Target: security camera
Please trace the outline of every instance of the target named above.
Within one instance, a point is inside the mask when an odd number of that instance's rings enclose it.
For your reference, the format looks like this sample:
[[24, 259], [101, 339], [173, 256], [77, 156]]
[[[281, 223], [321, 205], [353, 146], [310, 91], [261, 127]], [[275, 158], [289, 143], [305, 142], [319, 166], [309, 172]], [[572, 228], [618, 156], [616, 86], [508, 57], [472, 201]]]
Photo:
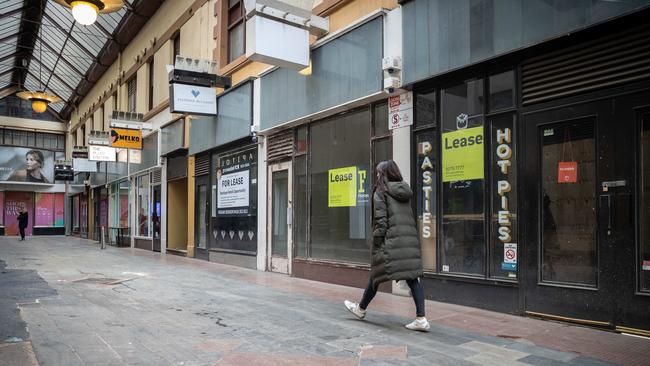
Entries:
[[385, 92], [388, 94], [393, 94], [395, 92], [395, 88], [393, 87], [387, 87], [389, 88], [385, 88]]
[[253, 133], [252, 136], [252, 141], [253, 143], [257, 143], [259, 139], [258, 138], [257, 134], [255, 133]]
[[402, 70], [402, 62], [401, 57], [395, 56], [387, 56], [389, 57], [384, 57], [382, 60], [382, 70], [383, 70], [389, 74], [394, 74]]

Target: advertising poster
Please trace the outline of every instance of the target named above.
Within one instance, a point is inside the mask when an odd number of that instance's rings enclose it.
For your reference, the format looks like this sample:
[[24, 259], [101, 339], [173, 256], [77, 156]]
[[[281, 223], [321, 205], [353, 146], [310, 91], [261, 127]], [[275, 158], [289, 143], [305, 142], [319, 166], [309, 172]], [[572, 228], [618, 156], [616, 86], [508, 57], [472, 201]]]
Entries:
[[25, 230], [26, 235], [32, 235], [33, 219], [34, 212], [33, 211], [34, 204], [33, 199], [33, 193], [29, 192], [5, 192], [5, 203], [4, 207], [5, 225], [5, 235], [19, 235], [18, 223], [17, 219], [22, 207], [26, 209], [29, 217], [28, 226]]
[[354, 165], [353, 167], [347, 167], [328, 170], [328, 207], [353, 207], [357, 205], [357, 169]]
[[53, 226], [54, 222], [54, 194], [44, 193], [35, 193], [35, 219], [34, 217], [35, 226], [44, 227], [49, 227]]
[[46, 150], [35, 149], [15, 147], [0, 147], [0, 181], [26, 182], [47, 183], [54, 183], [54, 152]]
[[[4, 192], [1, 192], [0, 190], [0, 207], [4, 208]], [[0, 214], [0, 226], [4, 226], [4, 214]]]
[[55, 205], [54, 227], [63, 227], [64, 225], [64, 194], [62, 193], [58, 193], [54, 195]]
[[480, 179], [484, 179], [484, 145], [483, 126], [480, 127], [468, 128], [442, 134], [442, 178], [443, 182], [461, 181]]
[[217, 216], [226, 217], [247, 216], [255, 214], [254, 203], [251, 194], [252, 188], [256, 183], [252, 175], [251, 168], [255, 162], [255, 154], [251, 150], [227, 155], [220, 157], [220, 168], [218, 168], [216, 173], [217, 183]]

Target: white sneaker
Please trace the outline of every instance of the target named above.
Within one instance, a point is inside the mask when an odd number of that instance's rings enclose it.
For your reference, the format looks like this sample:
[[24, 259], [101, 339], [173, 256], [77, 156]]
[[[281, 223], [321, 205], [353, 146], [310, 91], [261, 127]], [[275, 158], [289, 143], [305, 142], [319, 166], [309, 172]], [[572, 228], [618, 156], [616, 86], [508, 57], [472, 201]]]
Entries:
[[345, 299], [344, 304], [349, 311], [354, 314], [357, 318], [362, 319], [364, 318], [366, 314], [366, 310], [364, 310], [360, 308], [358, 303], [347, 300], [346, 301]]
[[405, 325], [406, 328], [412, 330], [418, 331], [422, 331], [426, 332], [430, 329], [430, 325], [426, 318], [421, 318], [423, 319], [416, 319], [412, 322], [408, 324]]

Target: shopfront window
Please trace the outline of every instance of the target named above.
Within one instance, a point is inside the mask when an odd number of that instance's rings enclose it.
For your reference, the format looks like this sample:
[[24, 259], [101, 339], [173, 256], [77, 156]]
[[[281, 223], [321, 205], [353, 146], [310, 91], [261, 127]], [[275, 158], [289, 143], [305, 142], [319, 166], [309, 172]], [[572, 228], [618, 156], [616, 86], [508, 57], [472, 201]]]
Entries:
[[80, 197], [81, 196], [77, 195], [73, 197], [72, 198], [72, 206], [73, 220], [72, 231], [75, 232], [79, 232], [80, 228], [80, 214], [79, 209]]
[[485, 185], [483, 115], [483, 79], [475, 79], [442, 90], [441, 99], [442, 131], [441, 135], [442, 159], [442, 215], [441, 268], [443, 272], [448, 272], [483, 275], [485, 271], [485, 231], [484, 227], [485, 211]]
[[515, 78], [514, 71], [509, 71], [489, 76], [489, 110], [493, 112], [514, 107], [515, 105]]
[[64, 193], [41, 193], [37, 192], [35, 195], [35, 211], [34, 226], [39, 227], [63, 227], [63, 206], [64, 198], [63, 200]]
[[138, 214], [137, 221], [138, 226], [137, 229], [137, 236], [149, 237], [150, 233], [149, 213], [150, 213], [149, 207], [150, 193], [150, 179], [149, 174], [137, 177], [137, 207], [136, 209]]
[[311, 257], [317, 258], [365, 263], [369, 261], [369, 246], [371, 234], [371, 204], [370, 200], [371, 188], [369, 176], [370, 166], [370, 109], [347, 113], [347, 114], [314, 124], [310, 129], [311, 166], [310, 177], [312, 197], [311, 208]]
[[211, 248], [216, 249], [252, 253], [257, 253], [257, 149], [253, 147], [248, 147], [244, 149], [234, 150], [212, 155], [212, 161], [213, 173], [211, 177], [212, 181], [211, 214]]
[[542, 220], [542, 281], [579, 284], [596, 287], [598, 275], [596, 227], [596, 204], [595, 191], [596, 163], [595, 128], [593, 120], [588, 120], [541, 127], [539, 131], [542, 149], [541, 153], [542, 173], [541, 190]]
[[650, 113], [644, 115], [640, 137], [641, 141], [640, 145], [641, 149], [640, 159], [641, 177], [641, 206], [639, 211], [641, 216], [640, 225], [640, 248], [639, 252], [640, 262], [640, 287], [642, 291], [650, 291]]
[[294, 220], [294, 225], [296, 248], [295, 256], [304, 258], [308, 256], [307, 248], [308, 228], [308, 201], [309, 197], [308, 190], [307, 159], [308, 147], [307, 126], [299, 127], [296, 133], [294, 167], [294, 177], [293, 181], [295, 202], [293, 206], [295, 211]]

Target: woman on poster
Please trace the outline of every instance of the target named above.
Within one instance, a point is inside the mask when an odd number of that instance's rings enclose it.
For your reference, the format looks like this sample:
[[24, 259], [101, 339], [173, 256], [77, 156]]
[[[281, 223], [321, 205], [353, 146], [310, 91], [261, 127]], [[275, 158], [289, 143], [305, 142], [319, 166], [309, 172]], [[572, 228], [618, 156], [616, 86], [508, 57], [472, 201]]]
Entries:
[[9, 175], [8, 181], [36, 182], [41, 183], [50, 183], [42, 173], [42, 169], [44, 165], [44, 156], [42, 152], [37, 150], [30, 150], [25, 154], [26, 161], [24, 169], [16, 170]]

